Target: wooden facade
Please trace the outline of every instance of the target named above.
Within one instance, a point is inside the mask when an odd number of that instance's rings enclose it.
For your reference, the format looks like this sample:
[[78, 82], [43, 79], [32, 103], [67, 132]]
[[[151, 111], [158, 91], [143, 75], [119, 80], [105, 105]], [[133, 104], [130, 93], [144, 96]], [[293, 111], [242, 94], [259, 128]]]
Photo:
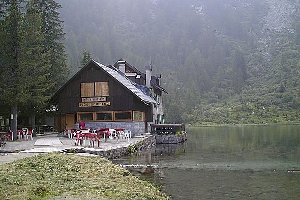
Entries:
[[[88, 122], [143, 122], [146, 128], [149, 123], [153, 122], [153, 103], [146, 102], [118, 80], [105, 70], [107, 68], [101, 67], [96, 61], [91, 61], [76, 74], [62, 87], [56, 93], [52, 98], [52, 102], [57, 106], [57, 116], [55, 120], [55, 126], [56, 130], [61, 131], [65, 129], [69, 129], [74, 128], [77, 123], [82, 120]], [[112, 66], [109, 67], [113, 70], [119, 71]]]

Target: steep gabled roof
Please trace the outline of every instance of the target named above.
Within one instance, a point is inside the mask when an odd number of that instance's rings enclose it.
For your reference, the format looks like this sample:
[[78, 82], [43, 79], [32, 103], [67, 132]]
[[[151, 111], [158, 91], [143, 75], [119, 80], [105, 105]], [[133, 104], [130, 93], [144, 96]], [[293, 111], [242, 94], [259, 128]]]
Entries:
[[131, 65], [126, 61], [122, 59], [118, 60], [113, 66], [116, 68], [117, 68], [118, 64], [119, 61], [122, 61], [126, 64], [124, 65], [130, 68], [132, 69], [130, 70], [132, 70], [136, 73], [142, 75], [140, 74], [144, 74], [142, 72], [135, 67]]
[[133, 82], [129, 79], [121, 72], [117, 69], [113, 69], [109, 67], [103, 65], [95, 61], [93, 62], [96, 64], [105, 71], [111, 76], [124, 86], [144, 102], [147, 103], [156, 103], [156, 101], [151, 97], [147, 95], [141, 90], [137, 87], [136, 83]]
[[[118, 68], [118, 62], [120, 62], [120, 61], [125, 63], [126, 67], [128, 67], [136, 73], [142, 76], [141, 77], [141, 78], [146, 79], [146, 75], [147, 74], [143, 73], [135, 67], [131, 65], [126, 61], [121, 58], [122, 59], [120, 59], [116, 62], [115, 63], [113, 66], [116, 68]], [[158, 79], [160, 77], [156, 76], [152, 76], [150, 82], [152, 87], [156, 89], [166, 93], [168, 94], [168, 92], [162, 87], [158, 84], [157, 85]], [[152, 71], [152, 66], [150, 65], [151, 66], [146, 66], [150, 68], [151, 68]]]
[[129, 79], [121, 72], [117, 69], [106, 66], [97, 62], [93, 60], [92, 60], [87, 64], [80, 70], [70, 79], [53, 95], [51, 99], [54, 100], [59, 93], [76, 77], [87, 67], [92, 63], [97, 67], [102, 69], [104, 71], [110, 76], [116, 80], [122, 85], [126, 88], [142, 101], [146, 104], [151, 103], [156, 103], [156, 101], [150, 96], [146, 94], [140, 89], [139, 88], [137, 84], [133, 82]]

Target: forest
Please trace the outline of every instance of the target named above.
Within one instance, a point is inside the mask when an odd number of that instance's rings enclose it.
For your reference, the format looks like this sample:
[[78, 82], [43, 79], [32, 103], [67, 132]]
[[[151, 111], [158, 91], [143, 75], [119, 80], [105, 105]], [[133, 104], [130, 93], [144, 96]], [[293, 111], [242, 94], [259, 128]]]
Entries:
[[[49, 100], [52, 94], [63, 84], [67, 77], [67, 72], [66, 57], [64, 43], [64, 33], [59, 11], [61, 7], [55, 0], [0, 0], [0, 94], [0, 102], [1, 129], [6, 127], [8, 123], [5, 119], [10, 119], [10, 130], [12, 130], [16, 139], [18, 125], [22, 124], [18, 120], [21, 116], [30, 120], [30, 125], [35, 129], [36, 115], [40, 118], [46, 114], [46, 109], [49, 109]], [[9, 116], [9, 118], [3, 118], [3, 116]]]
[[[298, 123], [300, 118], [300, 48], [300, 28], [299, 15], [300, 1], [296, 0], [130, 0], [74, 0], [70, 1], [56, 0], [0, 0], [0, 64], [1, 68], [0, 90], [1, 94], [0, 101], [1, 112], [18, 107], [24, 115], [42, 113], [47, 107], [48, 100], [60, 85], [79, 70], [86, 55], [106, 65], [111, 64], [122, 58], [132, 65], [144, 71], [144, 67], [151, 63], [155, 74], [162, 74], [162, 85], [169, 93], [163, 96], [167, 122], [182, 122], [195, 125], [230, 124]], [[14, 68], [5, 68], [8, 64]]]
[[283, 123], [298, 122], [300, 118], [300, 83], [299, 79], [300, 67], [299, 41], [300, 43], [299, 0], [193, 0], [117, 0], [113, 1], [97, 0], [73, 0], [72, 3], [60, 0], [62, 7], [61, 12], [66, 34], [65, 42], [71, 74], [79, 70], [82, 52], [88, 51], [93, 58], [104, 64], [112, 64], [121, 57], [142, 70], [144, 66], [152, 63], [155, 72], [162, 75], [163, 86], [169, 92], [164, 97], [165, 112], [169, 122], [183, 122], [193, 124], [246, 124]]

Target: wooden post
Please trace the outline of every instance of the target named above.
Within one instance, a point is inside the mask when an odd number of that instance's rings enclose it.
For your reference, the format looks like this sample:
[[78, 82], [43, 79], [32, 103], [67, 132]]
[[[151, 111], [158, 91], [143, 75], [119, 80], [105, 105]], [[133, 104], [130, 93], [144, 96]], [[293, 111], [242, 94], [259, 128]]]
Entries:
[[10, 127], [12, 128], [10, 128], [13, 133], [13, 140], [17, 140], [17, 112], [18, 110], [17, 105], [13, 105], [15, 106], [12, 106], [11, 111], [11, 125]]

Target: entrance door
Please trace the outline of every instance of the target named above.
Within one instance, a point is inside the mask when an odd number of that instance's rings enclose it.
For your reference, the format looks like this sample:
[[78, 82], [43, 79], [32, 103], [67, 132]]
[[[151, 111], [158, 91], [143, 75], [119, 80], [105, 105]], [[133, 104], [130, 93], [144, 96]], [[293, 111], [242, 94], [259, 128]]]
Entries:
[[64, 115], [61, 115], [60, 118], [60, 131], [64, 131], [66, 128], [66, 119]]
[[73, 114], [66, 114], [66, 120], [65, 125], [66, 123], [66, 129], [73, 129], [75, 124], [75, 115]]

